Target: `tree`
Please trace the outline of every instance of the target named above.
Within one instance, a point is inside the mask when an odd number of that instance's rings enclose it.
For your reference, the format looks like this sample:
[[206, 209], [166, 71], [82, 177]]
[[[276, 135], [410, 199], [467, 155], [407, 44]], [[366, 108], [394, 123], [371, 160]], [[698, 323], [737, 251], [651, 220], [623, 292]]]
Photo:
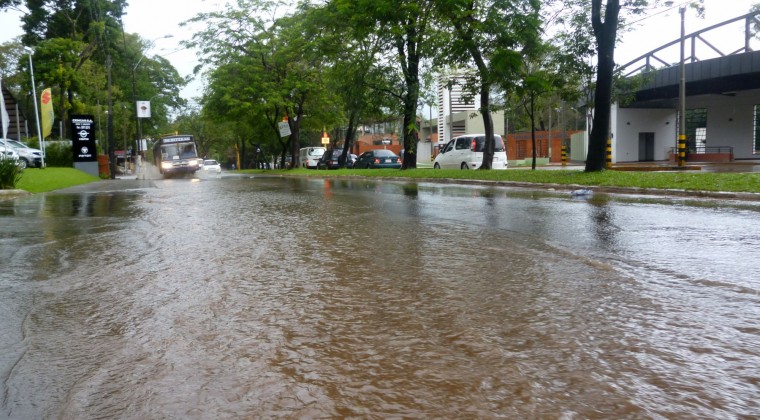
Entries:
[[609, 0], [602, 14], [602, 0], [592, 0], [591, 17], [591, 22], [596, 42], [596, 49], [598, 62], [596, 83], [594, 94], [594, 112], [592, 129], [589, 138], [589, 145], [585, 171], [589, 172], [602, 170], [605, 166], [605, 153], [610, 127], [612, 96], [612, 87], [614, 67], [614, 51], [619, 21], [620, 5], [619, 0]]
[[[610, 132], [611, 108], [613, 97], [613, 84], [615, 68], [614, 54], [619, 28], [625, 25], [625, 20], [620, 11], [625, 11], [629, 15], [639, 15], [662, 3], [668, 6], [672, 6], [673, 1], [645, 0], [591, 0], [590, 17], [587, 0], [563, 0], [564, 6], [568, 9], [567, 15], [572, 17], [570, 28], [570, 32], [580, 39], [591, 39], [582, 35], [586, 33], [589, 21], [593, 34], [593, 40], [597, 57], [596, 78], [594, 89], [593, 120], [589, 141], [589, 147], [585, 171], [591, 172], [604, 170], [605, 165], [605, 151]], [[693, 0], [688, 3], [689, 7], [694, 9], [701, 15], [704, 11], [703, 0]], [[588, 57], [577, 57], [581, 60]]]
[[[393, 64], [397, 71], [386, 74], [385, 80], [375, 90], [397, 99], [403, 112], [402, 140], [405, 152], [402, 169], [416, 168], [417, 143], [418, 139], [417, 114], [420, 92], [420, 63], [426, 57], [431, 57], [433, 53], [431, 42], [433, 35], [433, 8], [435, 1], [429, 0], [334, 0], [330, 3], [345, 16], [353, 27], [369, 29], [380, 40], [384, 54], [379, 60]], [[399, 82], [394, 82], [397, 75]]]
[[385, 47], [383, 37], [376, 33], [371, 25], [344, 23], [358, 18], [353, 12], [338, 8], [335, 2], [320, 8], [311, 9], [307, 18], [309, 22], [310, 32], [309, 36], [315, 39], [316, 48], [325, 56], [325, 80], [328, 90], [336, 93], [333, 114], [341, 117], [334, 122], [344, 126], [343, 150], [339, 159], [340, 166], [345, 166], [347, 158], [353, 147], [360, 120], [371, 114], [377, 115], [383, 106], [392, 107], [385, 92], [392, 91], [392, 79], [384, 76], [395, 73], [388, 62], [376, 59], [383, 51]]
[[536, 169], [537, 150], [536, 137], [536, 124], [537, 102], [545, 95], [553, 91], [554, 72], [547, 71], [547, 69], [540, 60], [534, 61], [529, 59], [523, 67], [524, 71], [520, 85], [517, 90], [517, 96], [519, 97], [525, 111], [529, 117], [530, 121], [530, 125], [532, 148], [532, 170]]
[[477, 92], [470, 92], [479, 96], [481, 113], [485, 129], [486, 140], [481, 169], [491, 169], [495, 146], [491, 102], [490, 98], [493, 87], [498, 84], [505, 88], [510, 89], [509, 81], [514, 80], [522, 65], [522, 58], [537, 45], [540, 26], [538, 2], [534, 0], [493, 0], [484, 2], [472, 0], [448, 0], [436, 2], [438, 10], [453, 29], [456, 36], [451, 38], [446, 55], [451, 61], [465, 68], [473, 63], [478, 73], [463, 73], [468, 80], [466, 87], [477, 87]]
[[17, 9], [18, 7], [22, 2], [22, 0], [0, 0], [0, 10], [7, 9]]
[[[228, 6], [225, 11], [201, 14], [190, 20], [207, 22], [208, 29], [195, 35], [190, 45], [200, 47], [205, 56], [203, 63], [217, 67], [210, 75], [217, 78], [223, 74], [231, 76], [227, 80], [240, 89], [223, 88], [221, 80], [211, 85], [208, 95], [215, 95], [212, 89], [222, 89], [230, 95], [223, 100], [231, 100], [252, 111], [248, 115], [249, 119], [265, 117], [276, 135], [276, 124], [285, 116], [291, 132], [289, 144], [293, 167], [298, 165], [297, 157], [300, 146], [301, 129], [306, 125], [317, 123], [312, 116], [320, 113], [320, 107], [330, 102], [321, 78], [322, 58], [311, 41], [304, 34], [303, 20], [298, 16], [288, 16], [266, 19], [257, 16], [264, 12], [274, 12], [272, 3], [260, 0], [246, 2], [240, 2], [237, 7]], [[308, 122], [303, 121], [308, 111], [310, 117]]]

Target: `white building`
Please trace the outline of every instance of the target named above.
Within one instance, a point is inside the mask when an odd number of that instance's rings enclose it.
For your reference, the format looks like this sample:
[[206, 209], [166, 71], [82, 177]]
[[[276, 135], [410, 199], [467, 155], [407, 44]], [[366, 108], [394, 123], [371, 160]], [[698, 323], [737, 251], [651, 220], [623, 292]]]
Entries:
[[[460, 75], [444, 75], [438, 78], [437, 99], [438, 119], [438, 145], [444, 145], [451, 139], [460, 135], [481, 133], [485, 132], [482, 117], [478, 111], [480, 98], [476, 95], [466, 101], [463, 90], [464, 78]], [[495, 134], [505, 134], [505, 125], [503, 112], [492, 112]]]

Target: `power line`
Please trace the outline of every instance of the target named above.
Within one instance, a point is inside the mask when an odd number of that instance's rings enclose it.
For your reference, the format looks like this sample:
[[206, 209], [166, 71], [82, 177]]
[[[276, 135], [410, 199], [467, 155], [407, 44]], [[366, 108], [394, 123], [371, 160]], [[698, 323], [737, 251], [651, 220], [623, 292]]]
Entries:
[[629, 25], [635, 24], [643, 21], [657, 16], [665, 13], [677, 8], [681, 8], [681, 7], [691, 3], [694, 1], [692, 0], [688, 0], [678, 4], [674, 5], [670, 7], [668, 7], [656, 13], [649, 15], [646, 16], [638, 20], [629, 23]]

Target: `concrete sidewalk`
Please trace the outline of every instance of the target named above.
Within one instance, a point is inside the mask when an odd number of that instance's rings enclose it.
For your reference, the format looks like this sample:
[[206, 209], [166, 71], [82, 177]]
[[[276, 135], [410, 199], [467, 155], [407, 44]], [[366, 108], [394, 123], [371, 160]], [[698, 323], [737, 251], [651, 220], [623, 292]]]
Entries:
[[678, 168], [677, 164], [668, 161], [648, 162], [641, 162], [619, 163], [613, 164], [613, 168], [619, 170], [646, 170], [655, 171], [686, 170], [692, 170], [701, 172], [724, 173], [749, 173], [760, 172], [760, 160], [739, 160], [741, 161], [723, 162], [688, 162], [683, 168]]

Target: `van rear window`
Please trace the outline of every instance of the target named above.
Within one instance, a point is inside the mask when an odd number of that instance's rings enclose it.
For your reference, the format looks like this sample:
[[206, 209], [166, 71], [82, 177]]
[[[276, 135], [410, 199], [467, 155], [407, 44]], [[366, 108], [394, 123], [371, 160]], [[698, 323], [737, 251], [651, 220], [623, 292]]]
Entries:
[[[475, 152], [483, 152], [485, 149], [485, 136], [476, 137], [476, 147]], [[504, 151], [504, 144], [502, 138], [499, 136], [494, 136], [495, 143], [495, 147], [494, 151], [499, 152]]]

